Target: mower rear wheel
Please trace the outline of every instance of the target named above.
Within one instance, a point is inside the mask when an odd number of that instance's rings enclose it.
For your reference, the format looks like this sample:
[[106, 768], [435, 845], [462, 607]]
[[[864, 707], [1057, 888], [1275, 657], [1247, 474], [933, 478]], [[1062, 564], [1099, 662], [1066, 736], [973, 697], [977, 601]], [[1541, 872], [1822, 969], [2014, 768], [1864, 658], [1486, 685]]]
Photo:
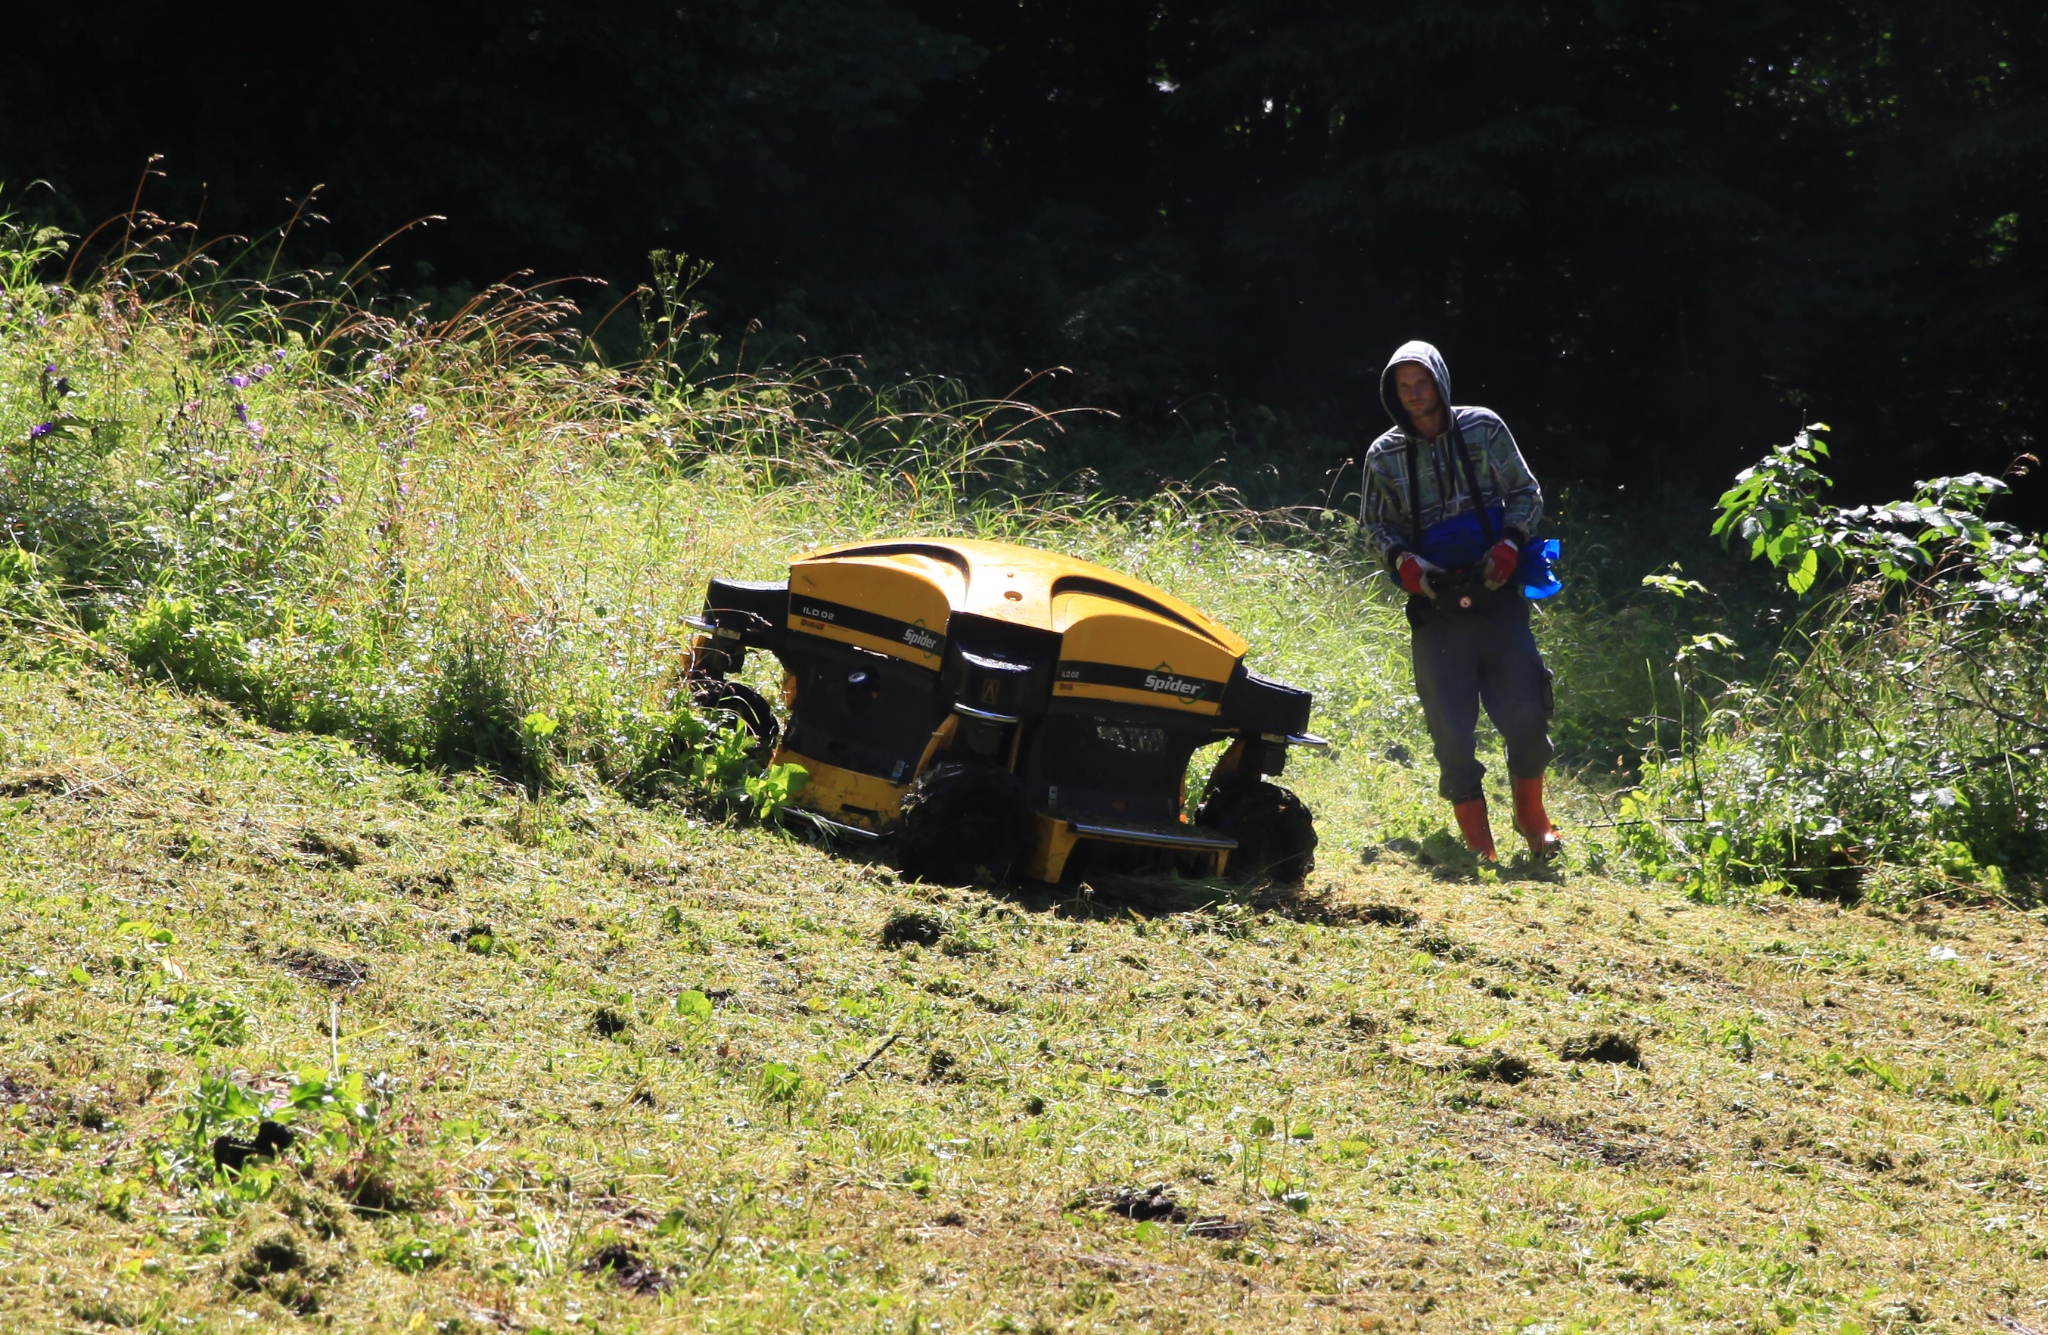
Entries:
[[722, 680], [704, 680], [696, 684], [691, 691], [691, 703], [699, 712], [729, 717], [753, 738], [748, 754], [756, 763], [765, 767], [774, 754], [779, 737], [779, 725], [769, 703], [759, 692], [741, 683]]
[[1228, 858], [1228, 874], [1239, 880], [1264, 879], [1283, 884], [1299, 884], [1312, 871], [1318, 839], [1310, 809], [1290, 790], [1265, 781], [1228, 781], [1206, 795], [1195, 815], [1195, 823], [1237, 839], [1238, 847]]
[[1021, 781], [1013, 773], [987, 764], [942, 764], [920, 776], [903, 800], [897, 843], [903, 873], [912, 878], [943, 885], [1001, 884], [1020, 874], [1035, 839], [1035, 821]]

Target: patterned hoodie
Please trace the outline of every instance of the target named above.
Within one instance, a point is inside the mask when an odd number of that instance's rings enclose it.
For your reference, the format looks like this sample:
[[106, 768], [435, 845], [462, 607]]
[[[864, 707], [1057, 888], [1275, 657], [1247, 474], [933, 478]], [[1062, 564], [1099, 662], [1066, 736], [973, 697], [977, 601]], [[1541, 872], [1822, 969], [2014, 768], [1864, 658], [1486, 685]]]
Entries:
[[[1422, 534], [1433, 525], [1476, 509], [1467, 482], [1467, 466], [1456, 454], [1461, 440], [1488, 507], [1502, 506], [1501, 532], [1525, 547], [1535, 535], [1542, 512], [1542, 492], [1503, 420], [1487, 408], [1449, 407], [1451, 428], [1434, 440], [1424, 440], [1411, 424], [1396, 390], [1394, 370], [1402, 362], [1420, 363], [1433, 374], [1442, 403], [1451, 404], [1448, 366], [1433, 344], [1413, 340], [1398, 348], [1381, 374], [1381, 402], [1396, 425], [1377, 439], [1366, 453], [1360, 507], [1360, 522], [1391, 568], [1401, 553], [1419, 549]], [[1410, 468], [1415, 468], [1414, 491], [1421, 513], [1411, 514]]]

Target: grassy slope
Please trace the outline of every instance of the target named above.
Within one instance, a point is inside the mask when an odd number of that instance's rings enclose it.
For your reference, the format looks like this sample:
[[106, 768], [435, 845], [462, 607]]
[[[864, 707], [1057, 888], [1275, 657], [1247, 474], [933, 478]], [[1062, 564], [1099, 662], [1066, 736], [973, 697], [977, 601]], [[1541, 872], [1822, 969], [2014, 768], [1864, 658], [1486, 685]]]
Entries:
[[[291, 1233], [301, 1265], [266, 1282], [342, 1329], [1146, 1329], [1719, 1329], [1909, 1330], [2048, 1327], [2043, 1148], [2032, 1098], [2041, 1070], [2041, 922], [2004, 911], [1930, 912], [1913, 922], [1797, 901], [1719, 908], [1580, 872], [1487, 885], [1383, 851], [1369, 863], [1359, 761], [1321, 761], [1297, 777], [1326, 809], [1324, 867], [1297, 903], [1210, 905], [1163, 887], [1111, 886], [1064, 901], [903, 886], [884, 867], [571, 789], [537, 807], [468, 779], [441, 785], [318, 739], [263, 732], [219, 708], [114, 678], [8, 670], [0, 688], [0, 1327], [259, 1327], [287, 1320], [271, 1295], [234, 1288], [255, 1240]], [[203, 1073], [225, 1070], [266, 1096], [330, 1057], [333, 1018], [344, 1064], [389, 1077], [384, 1129], [412, 1203], [383, 1217], [338, 1205], [339, 1160], [317, 1147], [293, 1153], [267, 1199], [240, 1201], [153, 1169]], [[1088, 1189], [1165, 1182], [1191, 1210], [1249, 1224], [1234, 1242], [1139, 1225], [1086, 1202]], [[179, 988], [249, 1010], [246, 1041], [179, 1054]], [[1563, 1061], [1562, 1041], [1598, 1027], [1642, 1034], [1645, 1068]], [[616, 1241], [670, 1275], [665, 1294], [639, 1295], [581, 1265]], [[953, 932], [941, 947], [881, 947], [883, 921], [911, 908], [944, 915]], [[1457, 1073], [1473, 1050], [1522, 1057], [1534, 1073], [1515, 1085]], [[724, 994], [708, 1021], [676, 1014], [671, 1002], [689, 988]], [[443, 1260], [411, 1275], [386, 1253], [415, 1237]], [[323, 985], [340, 961], [368, 966], [359, 987]], [[762, 1073], [773, 1061], [802, 1075], [792, 1097]], [[1418, 915], [1408, 927], [1360, 915], [1371, 904]], [[628, 1024], [609, 1039], [595, 1030], [601, 1007]]]

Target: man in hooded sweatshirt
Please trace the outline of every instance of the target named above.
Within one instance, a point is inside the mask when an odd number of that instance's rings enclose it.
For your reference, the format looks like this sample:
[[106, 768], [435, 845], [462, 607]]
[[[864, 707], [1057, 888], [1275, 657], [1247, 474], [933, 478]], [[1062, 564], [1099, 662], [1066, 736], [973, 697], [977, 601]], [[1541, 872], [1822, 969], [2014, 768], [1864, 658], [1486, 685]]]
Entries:
[[1553, 709], [1552, 676], [1536, 648], [1518, 567], [1542, 517], [1542, 492], [1502, 418], [1482, 407], [1451, 407], [1448, 366], [1434, 345], [1414, 340], [1396, 350], [1381, 377], [1381, 400], [1395, 424], [1366, 452], [1360, 522], [1409, 597], [1414, 677], [1440, 772], [1440, 795], [1451, 803], [1464, 842], [1486, 861], [1497, 858], [1482, 787], [1485, 768], [1476, 758], [1474, 732], [1481, 703], [1505, 740], [1516, 824], [1539, 861], [1557, 857], [1562, 844], [1543, 806], [1543, 776], [1554, 751], [1547, 730]]

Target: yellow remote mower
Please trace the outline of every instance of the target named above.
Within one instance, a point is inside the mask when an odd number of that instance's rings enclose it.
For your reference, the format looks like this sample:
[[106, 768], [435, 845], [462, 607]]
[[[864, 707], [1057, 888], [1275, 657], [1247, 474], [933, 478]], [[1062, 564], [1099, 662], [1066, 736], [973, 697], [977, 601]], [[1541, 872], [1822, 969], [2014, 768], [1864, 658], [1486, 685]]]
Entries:
[[[812, 551], [793, 561], [787, 582], [712, 581], [685, 668], [698, 702], [731, 712], [775, 762], [801, 764], [810, 777], [788, 811], [844, 838], [894, 841], [905, 873], [936, 882], [1073, 879], [1085, 866], [1120, 871], [1166, 870], [1297, 882], [1309, 872], [1317, 840], [1311, 813], [1293, 793], [1267, 780], [1281, 773], [1289, 747], [1327, 745], [1307, 732], [1312, 696], [1245, 669], [1246, 642], [1195, 608], [1152, 586], [1088, 562], [1010, 544], [952, 538], [866, 542]], [[774, 653], [784, 666], [785, 726], [757, 693], [732, 680], [750, 649]], [[1197, 748], [1227, 740], [1191, 820], [1185, 811], [1187, 769]]]

